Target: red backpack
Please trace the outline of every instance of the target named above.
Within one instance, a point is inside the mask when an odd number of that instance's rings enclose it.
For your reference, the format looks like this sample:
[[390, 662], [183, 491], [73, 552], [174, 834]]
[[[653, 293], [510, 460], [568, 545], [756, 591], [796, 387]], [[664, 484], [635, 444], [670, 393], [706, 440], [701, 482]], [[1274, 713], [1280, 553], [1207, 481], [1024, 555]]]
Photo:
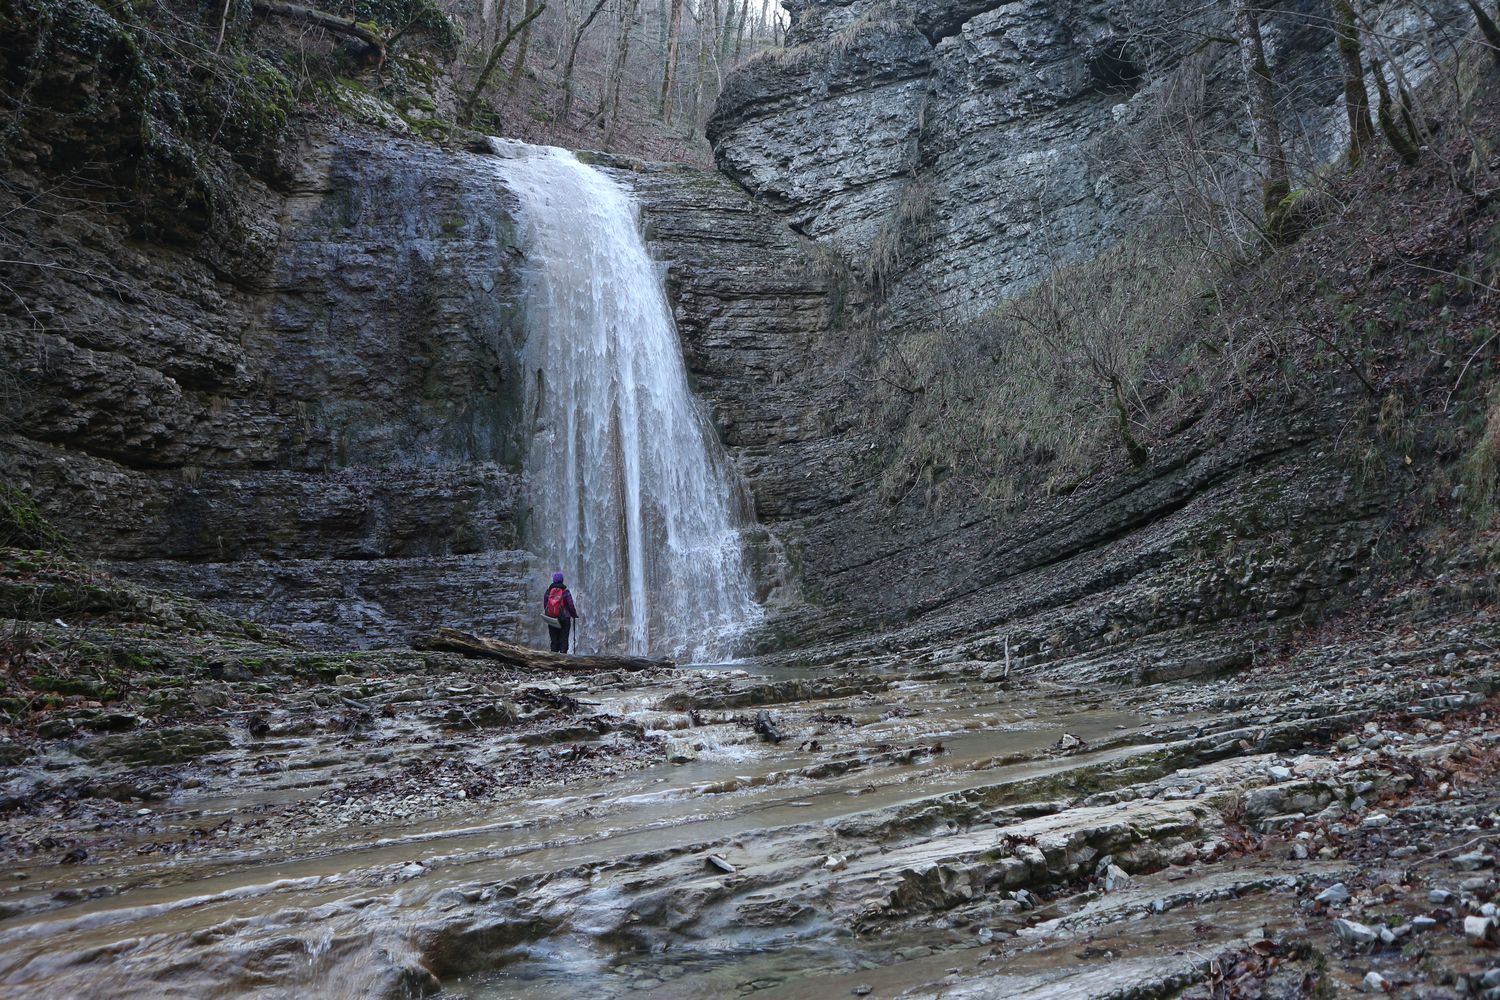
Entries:
[[545, 600], [545, 616], [550, 618], [561, 619], [565, 608], [565, 597], [568, 591], [563, 587], [555, 587], [548, 590]]

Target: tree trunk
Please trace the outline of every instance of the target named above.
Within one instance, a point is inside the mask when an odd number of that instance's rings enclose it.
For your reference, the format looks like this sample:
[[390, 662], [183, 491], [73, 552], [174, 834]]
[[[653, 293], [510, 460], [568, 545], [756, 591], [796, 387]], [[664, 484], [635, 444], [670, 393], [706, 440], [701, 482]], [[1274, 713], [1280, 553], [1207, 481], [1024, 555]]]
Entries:
[[1379, 100], [1377, 116], [1381, 130], [1389, 143], [1404, 163], [1414, 165], [1419, 159], [1420, 148], [1414, 128], [1409, 130], [1408, 116], [1403, 107], [1400, 119], [1393, 103], [1383, 69], [1378, 61], [1373, 61], [1372, 73], [1376, 82]]
[[606, 5], [609, 0], [598, 0], [598, 1], [574, 34], [563, 72], [564, 81], [564, 99], [562, 113], [564, 120], [570, 111], [575, 97], [574, 80], [574, 71], [578, 51], [585, 33]]
[[1275, 106], [1274, 82], [1265, 55], [1258, 14], [1254, 5], [1259, 0], [1235, 0], [1235, 17], [1242, 67], [1246, 80], [1251, 123], [1258, 152], [1264, 162], [1262, 190], [1264, 211], [1269, 216], [1290, 191], [1288, 167]]
[[717, 0], [711, 0], [713, 12], [713, 22], [709, 21], [705, 0], [699, 0], [699, 39], [697, 72], [694, 105], [694, 126], [702, 122], [706, 76], [706, 66], [709, 53], [708, 40], [717, 34]]
[[640, 0], [627, 0], [622, 16], [609, 103], [608, 117], [604, 139], [604, 145], [607, 150], [611, 145], [618, 122], [620, 106], [622, 85], [628, 58], [632, 28]]
[[1127, 409], [1123, 397], [1121, 384], [1118, 376], [1111, 376], [1110, 381], [1117, 418], [1117, 428], [1130, 461], [1137, 467], [1145, 465], [1149, 459], [1149, 452], [1137, 440], [1131, 430]]
[[763, 741], [778, 744], [784, 740], [785, 736], [769, 711], [761, 708], [757, 713], [754, 725], [754, 731], [761, 737]]
[[1349, 157], [1352, 165], [1360, 161], [1365, 146], [1374, 138], [1374, 128], [1371, 118], [1369, 100], [1364, 80], [1364, 70], [1359, 32], [1352, 0], [1333, 0], [1334, 25], [1343, 71], [1346, 112], [1350, 126]]
[[1495, 21], [1479, 4], [1476, 0], [1466, 0], [1478, 23], [1485, 45], [1489, 48], [1490, 54], [1496, 64], [1500, 66], [1500, 28]]
[[614, 671], [636, 671], [673, 668], [675, 664], [671, 660], [619, 655], [573, 655], [547, 652], [496, 639], [477, 636], [451, 628], [443, 628], [432, 634], [418, 637], [411, 642], [414, 649], [457, 653], [472, 658], [493, 659], [522, 669], [579, 672]]
[[615, 30], [611, 37], [612, 39], [609, 59], [604, 68], [597, 107], [589, 123], [603, 122], [609, 106], [609, 97], [612, 89], [614, 68], [616, 60], [615, 56], [618, 52], [621, 44], [619, 34], [627, 0], [615, 0]]
[[511, 41], [547, 8], [544, 1], [528, 14], [521, 22], [510, 29], [501, 41], [494, 46], [473, 89], [465, 100], [460, 113], [459, 123], [466, 128], [470, 126], [478, 101]]
[[481, 25], [480, 42], [480, 50], [486, 50], [501, 37], [501, 32], [507, 5], [507, 0], [484, 0], [484, 5], [489, 11]]
[[[526, 0], [526, 16], [518, 26], [520, 30], [520, 35], [516, 58], [511, 70], [509, 87], [512, 91], [517, 87], [523, 75], [529, 48], [530, 36], [530, 22], [540, 14], [541, 8], [537, 7], [537, 0]], [[545, 8], [545, 3], [540, 6]]]
[[737, 31], [733, 57], [735, 63], [739, 62], [742, 55], [746, 34], [746, 27], [749, 20], [748, 13], [749, 0], [743, 0]]
[[665, 50], [663, 76], [660, 94], [658, 117], [665, 122], [671, 122], [671, 89], [674, 81], [679, 54], [683, 0], [671, 0], [670, 15], [668, 21], [667, 43]]
[[[663, 65], [668, 39], [669, 8], [670, 0], [656, 0], [655, 9], [656, 35], [656, 42], [655, 53], [662, 57]], [[643, 23], [650, 20], [649, 16], [643, 19]]]
[[[728, 0], [728, 5], [720, 36], [719, 49], [719, 62], [727, 62], [731, 53], [735, 24], [736, 7], [735, 0]], [[749, 0], [741, 0], [741, 16], [744, 16], [744, 6]]]

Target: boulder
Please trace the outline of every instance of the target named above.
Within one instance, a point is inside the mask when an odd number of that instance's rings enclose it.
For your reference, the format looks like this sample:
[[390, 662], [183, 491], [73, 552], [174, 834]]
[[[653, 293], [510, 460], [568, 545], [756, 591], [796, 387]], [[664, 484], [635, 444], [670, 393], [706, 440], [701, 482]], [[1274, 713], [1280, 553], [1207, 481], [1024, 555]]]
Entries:
[[117, 762], [132, 765], [164, 765], [185, 763], [228, 749], [231, 743], [226, 729], [206, 726], [182, 726], [132, 732], [101, 737], [79, 748], [79, 754], [88, 759], [103, 762]]
[[1339, 919], [1334, 922], [1334, 931], [1338, 938], [1348, 947], [1358, 949], [1367, 947], [1378, 940], [1378, 932], [1369, 926], [1362, 923], [1346, 919]]

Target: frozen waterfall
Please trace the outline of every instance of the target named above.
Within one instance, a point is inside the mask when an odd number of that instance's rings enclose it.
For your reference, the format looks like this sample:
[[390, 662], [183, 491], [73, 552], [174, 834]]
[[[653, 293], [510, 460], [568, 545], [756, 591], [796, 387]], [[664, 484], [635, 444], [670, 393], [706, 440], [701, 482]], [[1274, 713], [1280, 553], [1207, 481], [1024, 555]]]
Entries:
[[[582, 615], [578, 650], [611, 649], [700, 660], [724, 658], [736, 634], [759, 615], [736, 516], [742, 506], [731, 467], [690, 388], [669, 304], [655, 264], [644, 246], [633, 201], [620, 185], [564, 150], [495, 140], [505, 185], [519, 197], [524, 255], [526, 414], [531, 422], [526, 467], [532, 509], [525, 530], [527, 546], [567, 576]], [[536, 598], [539, 606], [545, 581], [539, 580]]]

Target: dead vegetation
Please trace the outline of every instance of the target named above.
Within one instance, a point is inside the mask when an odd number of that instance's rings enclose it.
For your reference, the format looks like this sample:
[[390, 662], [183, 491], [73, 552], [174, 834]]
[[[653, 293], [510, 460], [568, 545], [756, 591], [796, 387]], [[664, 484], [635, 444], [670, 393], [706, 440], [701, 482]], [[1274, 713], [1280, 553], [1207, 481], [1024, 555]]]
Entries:
[[1006, 504], [1032, 492], [1072, 491], [1102, 472], [1152, 463], [1153, 450], [1190, 427], [1226, 428], [1250, 410], [1326, 406], [1341, 414], [1334, 441], [1369, 475], [1392, 481], [1414, 472], [1433, 473], [1426, 495], [1439, 512], [1462, 506], [1480, 527], [1495, 523], [1495, 382], [1500, 366], [1500, 206], [1495, 178], [1500, 167], [1500, 106], [1493, 93], [1496, 70], [1485, 47], [1466, 43], [1441, 62], [1444, 68], [1403, 99], [1425, 145], [1414, 167], [1395, 149], [1369, 146], [1358, 166], [1307, 167], [1293, 173], [1294, 228], [1272, 239], [1247, 187], [1255, 172], [1239, 153], [1205, 149], [1203, 62], [1189, 58], [1164, 82], [1125, 156], [1164, 181], [1160, 221], [1086, 264], [1054, 260], [1031, 290], [969, 319], [943, 319], [927, 328], [882, 334], [878, 340], [880, 417], [888, 442], [879, 485], [886, 500], [938, 504]]

